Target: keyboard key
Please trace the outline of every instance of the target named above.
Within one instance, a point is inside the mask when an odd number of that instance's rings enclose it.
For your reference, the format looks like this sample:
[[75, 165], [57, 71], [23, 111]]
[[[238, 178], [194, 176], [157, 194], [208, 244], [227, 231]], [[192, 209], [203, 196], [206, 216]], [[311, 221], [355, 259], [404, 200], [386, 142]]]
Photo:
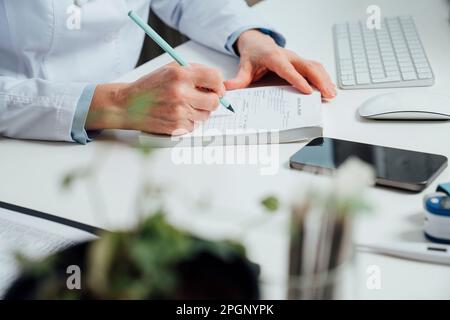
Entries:
[[428, 73], [419, 73], [418, 76], [419, 79], [432, 79], [433, 77], [432, 73], [430, 72]]
[[402, 65], [400, 69], [402, 73], [415, 73], [415, 69], [412, 65], [408, 67], [402, 67]]
[[386, 82], [402, 81], [400, 80], [402, 79], [400, 75], [401, 74], [396, 74], [398, 75], [388, 76], [385, 78]]
[[389, 77], [385, 77], [383, 78], [375, 79], [371, 80], [375, 83], [379, 83], [394, 82], [401, 80], [400, 78]]
[[349, 70], [341, 70], [341, 75], [344, 76], [353, 76], [354, 73], [353, 70], [351, 70], [347, 69]]
[[386, 69], [398, 69], [398, 64], [396, 59], [395, 58], [393, 59], [385, 60], [384, 63]]
[[345, 86], [354, 86], [355, 84], [355, 82], [354, 81], [342, 80], [342, 85]]
[[386, 77], [386, 75], [382, 72], [372, 72], [371, 70], [370, 75], [371, 73], [371, 78], [374, 79], [378, 79]]
[[357, 84], [369, 84], [370, 82], [370, 77], [369, 73], [357, 73], [356, 76], [356, 80]]
[[369, 68], [371, 73], [374, 74], [384, 74], [384, 68], [383, 70], [382, 66], [376, 67], [372, 67], [372, 66]]
[[368, 68], [360, 67], [356, 67], [355, 70], [356, 73], [360, 74], [367, 73], [367, 74], [369, 73], [369, 69]]
[[428, 63], [419, 63], [415, 64], [415, 65], [418, 70], [420, 69], [421, 70], [430, 70]]
[[431, 70], [428, 66], [424, 67], [415, 66], [417, 67], [417, 72], [420, 73], [431, 72]]
[[386, 71], [387, 78], [388, 77], [395, 77], [400, 79], [398, 80], [401, 80], [401, 76], [399, 71]]
[[402, 73], [402, 77], [405, 81], [412, 80], [416, 80], [417, 78], [417, 76], [415, 72], [409, 72], [407, 73]]

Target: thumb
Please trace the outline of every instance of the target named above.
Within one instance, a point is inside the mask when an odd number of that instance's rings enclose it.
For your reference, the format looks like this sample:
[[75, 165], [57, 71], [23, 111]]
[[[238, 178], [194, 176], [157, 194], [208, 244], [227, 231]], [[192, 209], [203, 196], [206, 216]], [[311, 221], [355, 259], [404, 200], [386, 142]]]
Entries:
[[252, 83], [253, 77], [253, 70], [251, 63], [246, 62], [240, 64], [238, 72], [235, 78], [228, 80], [224, 82], [226, 89], [229, 90], [239, 89], [247, 87]]

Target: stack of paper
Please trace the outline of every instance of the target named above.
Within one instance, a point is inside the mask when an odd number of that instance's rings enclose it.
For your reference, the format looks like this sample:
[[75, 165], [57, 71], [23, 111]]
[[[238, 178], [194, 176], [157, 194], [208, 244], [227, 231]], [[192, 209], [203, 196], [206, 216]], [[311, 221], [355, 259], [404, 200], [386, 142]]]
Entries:
[[213, 113], [209, 119], [201, 124], [193, 132], [178, 136], [171, 137], [162, 135], [142, 134], [139, 139], [143, 143], [163, 147], [178, 146], [256, 144], [283, 143], [309, 139], [322, 136], [321, 97], [319, 91], [309, 95], [302, 95], [292, 87], [288, 86], [267, 87], [253, 88], [231, 91], [226, 96], [233, 106], [235, 114], [221, 106]]

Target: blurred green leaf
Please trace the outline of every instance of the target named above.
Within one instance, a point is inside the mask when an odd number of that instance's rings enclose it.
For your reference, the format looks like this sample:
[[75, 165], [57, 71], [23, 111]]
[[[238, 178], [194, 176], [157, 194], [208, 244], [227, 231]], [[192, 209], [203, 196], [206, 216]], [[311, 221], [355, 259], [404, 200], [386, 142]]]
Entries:
[[113, 268], [115, 256], [119, 253], [122, 248], [120, 247], [121, 233], [108, 233], [104, 232], [99, 239], [90, 245], [88, 255], [88, 284], [91, 290], [102, 296], [108, 296], [110, 270]]
[[66, 190], [70, 188], [77, 179], [80, 179], [85, 178], [91, 174], [91, 171], [87, 168], [80, 168], [71, 171], [64, 176], [61, 182], [61, 187]]
[[145, 156], [147, 156], [151, 154], [155, 149], [155, 148], [150, 145], [146, 144], [138, 144], [137, 149]]
[[274, 213], [272, 212], [276, 212], [279, 208], [280, 205], [279, 200], [277, 197], [272, 195], [265, 198], [261, 201], [262, 206], [268, 211]]
[[63, 177], [63, 179], [61, 185], [63, 189], [67, 189], [71, 187], [73, 182], [75, 178], [73, 174], [71, 173], [67, 174]]

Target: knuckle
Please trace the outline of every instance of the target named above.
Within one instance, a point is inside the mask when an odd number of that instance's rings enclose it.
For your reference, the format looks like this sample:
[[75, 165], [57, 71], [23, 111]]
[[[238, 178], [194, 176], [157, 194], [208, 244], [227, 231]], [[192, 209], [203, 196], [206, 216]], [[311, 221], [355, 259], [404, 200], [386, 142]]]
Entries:
[[191, 71], [191, 72], [196, 74], [197, 75], [208, 74], [210, 72], [210, 68], [203, 65], [198, 64], [196, 65], [192, 65], [192, 64], [188, 67]]
[[174, 66], [169, 66], [167, 72], [168, 70], [169, 77], [171, 81], [184, 81], [187, 77], [187, 71], [180, 67]]
[[203, 69], [203, 73], [205, 76], [205, 80], [209, 80], [208, 81], [211, 87], [219, 89], [223, 86], [224, 78], [221, 72], [217, 69], [208, 67], [204, 67]]
[[312, 63], [315, 69], [320, 70], [324, 69], [323, 65], [322, 64], [322, 63], [314, 61]]
[[287, 63], [286, 63], [282, 65], [282, 69], [284, 72], [284, 73], [292, 75], [292, 70], [293, 72], [291, 65]]
[[286, 63], [282, 63], [277, 66], [278, 70], [276, 71], [278, 72], [284, 77], [288, 77], [289, 79], [294, 78], [294, 75], [292, 73], [292, 69], [290, 64]]
[[169, 90], [170, 98], [176, 103], [180, 103], [184, 100], [185, 94], [185, 93], [182, 87], [178, 85], [172, 85]]
[[319, 62], [313, 61], [308, 61], [305, 63], [305, 67], [309, 70], [315, 70], [320, 67], [321, 67], [321, 64]]

